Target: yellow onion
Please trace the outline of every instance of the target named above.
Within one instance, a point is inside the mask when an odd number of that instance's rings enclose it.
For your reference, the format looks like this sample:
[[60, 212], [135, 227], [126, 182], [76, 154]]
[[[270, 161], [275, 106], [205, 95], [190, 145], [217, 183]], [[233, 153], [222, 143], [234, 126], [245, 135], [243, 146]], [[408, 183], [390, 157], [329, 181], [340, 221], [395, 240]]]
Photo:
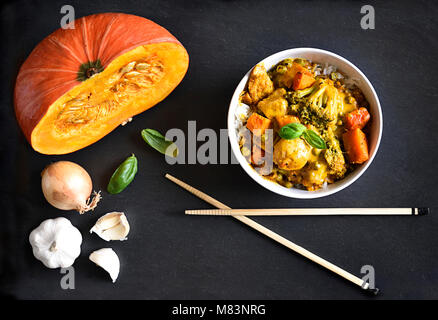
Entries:
[[47, 201], [53, 206], [62, 210], [77, 210], [80, 214], [94, 209], [101, 198], [100, 191], [98, 193], [94, 192], [94, 196], [91, 198], [92, 188], [92, 181], [90, 176], [85, 169], [75, 163], [68, 161], [58, 161], [47, 166], [42, 173], [42, 191]]

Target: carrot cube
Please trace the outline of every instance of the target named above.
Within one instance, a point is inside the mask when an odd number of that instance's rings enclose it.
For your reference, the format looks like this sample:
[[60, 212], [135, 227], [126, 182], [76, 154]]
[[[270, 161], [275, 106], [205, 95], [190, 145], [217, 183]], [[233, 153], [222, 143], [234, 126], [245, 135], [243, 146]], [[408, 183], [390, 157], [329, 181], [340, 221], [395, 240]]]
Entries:
[[292, 123], [299, 123], [300, 121], [298, 117], [291, 115], [286, 115], [282, 116], [276, 116], [275, 118], [278, 124], [279, 128], [281, 128], [286, 125]]
[[264, 117], [256, 113], [254, 113], [248, 118], [246, 126], [253, 134], [259, 135], [263, 134], [266, 129], [270, 128], [271, 124], [271, 120]]
[[360, 129], [364, 128], [364, 127], [370, 119], [370, 115], [367, 109], [363, 107], [362, 107], [357, 110], [355, 110], [351, 112], [346, 115], [344, 120], [346, 129], [350, 130], [358, 128]]
[[307, 73], [298, 72], [295, 76], [293, 82], [293, 89], [295, 90], [299, 90], [307, 88], [313, 85], [315, 81], [315, 78], [310, 73], [310, 75]]
[[312, 77], [313, 77], [312, 73], [306, 68], [299, 64], [295, 62], [293, 62], [292, 66], [289, 68], [283, 76], [284, 80], [283, 79], [285, 87], [291, 88], [293, 84], [294, 79], [298, 72], [299, 73], [305, 74]]
[[364, 132], [361, 129], [357, 128], [356, 129], [350, 130], [343, 134], [343, 141], [345, 149], [347, 153], [348, 158], [351, 163], [360, 164], [368, 160], [369, 159], [368, 144], [366, 136]]

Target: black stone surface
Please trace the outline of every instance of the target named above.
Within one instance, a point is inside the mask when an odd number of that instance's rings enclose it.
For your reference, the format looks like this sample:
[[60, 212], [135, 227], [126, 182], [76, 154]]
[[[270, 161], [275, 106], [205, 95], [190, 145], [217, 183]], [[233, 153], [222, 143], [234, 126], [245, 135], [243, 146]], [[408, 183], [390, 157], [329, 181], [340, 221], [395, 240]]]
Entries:
[[[33, 151], [18, 128], [13, 109], [12, 91], [19, 66], [38, 42], [59, 27], [61, 17], [60, 10], [65, 1], [20, 1], [3, 3], [1, 9], [2, 36], [0, 113], [1, 147], [1, 178], [0, 246], [1, 266], [0, 292], [11, 297], [29, 299], [286, 299], [397, 299], [438, 298], [438, 228], [437, 149], [436, 124], [438, 119], [437, 96], [437, 2], [309, 1], [72, 1], [77, 17], [100, 12], [126, 12], [146, 17], [164, 26], [184, 44], [190, 55], [190, 67], [184, 80], [167, 99], [91, 146], [69, 155], [47, 156]], [[238, 165], [168, 165], [160, 154], [148, 147], [140, 137], [141, 129], [149, 127], [164, 132], [172, 127], [187, 130], [187, 120], [197, 120], [197, 128], [226, 129], [226, 116], [232, 93], [243, 75], [258, 61], [275, 52], [293, 47], [315, 47], [330, 50], [350, 60], [363, 71], [374, 85], [382, 104], [384, 119], [383, 139], [377, 156], [365, 174], [347, 189], [329, 197], [313, 200], [294, 200], [274, 194], [257, 185]], [[167, 171], [234, 208], [289, 207], [432, 207], [432, 213], [426, 216], [386, 217], [260, 217], [255, 220], [302, 246], [357, 275], [364, 264], [375, 267], [376, 284], [382, 291], [377, 297], [370, 297], [354, 285], [277, 244], [231, 218], [223, 217], [184, 216], [184, 209], [209, 208], [207, 204], [189, 194], [164, 178]], [[139, 161], [139, 171], [133, 183], [120, 195], [110, 195], [104, 191], [102, 201], [94, 213], [81, 215], [57, 210], [46, 202], [40, 189], [40, 173], [47, 164], [61, 159], [79, 163], [90, 172], [96, 190], [104, 190], [112, 172], [130, 153], [135, 153]], [[83, 238], [82, 252], [75, 264], [76, 290], [62, 290], [59, 283], [62, 276], [58, 270], [49, 270], [33, 257], [27, 236], [43, 219], [65, 216], [82, 231]], [[128, 241], [107, 243], [88, 231], [98, 217], [108, 211], [125, 211], [132, 226]], [[111, 246], [121, 258], [121, 273], [116, 283], [112, 284], [107, 274], [87, 259], [92, 250]], [[363, 4], [372, 4], [376, 12], [376, 30], [362, 30], [360, 9]]]

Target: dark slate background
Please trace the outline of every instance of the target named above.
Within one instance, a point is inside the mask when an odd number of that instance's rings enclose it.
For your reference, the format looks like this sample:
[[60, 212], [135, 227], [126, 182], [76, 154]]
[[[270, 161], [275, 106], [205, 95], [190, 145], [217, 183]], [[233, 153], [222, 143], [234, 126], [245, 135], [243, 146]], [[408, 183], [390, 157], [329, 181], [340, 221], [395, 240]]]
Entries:
[[[190, 55], [190, 67], [184, 80], [167, 99], [154, 108], [138, 116], [127, 126], [116, 130], [92, 146], [68, 155], [48, 156], [33, 151], [18, 128], [13, 111], [12, 96], [13, 85], [19, 66], [38, 42], [59, 27], [61, 6], [67, 1], [22, 1], [3, 4], [1, 10], [2, 35], [1, 74], [1, 220], [0, 224], [1, 292], [12, 297], [30, 299], [124, 298], [172, 299], [368, 299], [357, 287], [261, 235], [230, 217], [184, 217], [184, 209], [209, 208], [206, 204], [165, 179], [164, 174], [168, 172], [201, 189], [234, 208], [291, 207], [438, 207], [436, 128], [437, 114], [437, 3], [422, 1], [409, 2], [335, 1], [106, 1], [70, 1], [76, 10], [76, 17], [102, 12], [125, 12], [147, 17], [164, 26], [184, 44]], [[140, 136], [140, 129], [151, 127], [164, 132], [172, 127], [187, 130], [187, 120], [197, 120], [197, 128], [226, 128], [226, 116], [231, 95], [243, 74], [261, 59], [278, 51], [296, 47], [315, 47], [330, 50], [350, 60], [367, 75], [379, 95], [384, 115], [383, 137], [379, 152], [367, 172], [349, 188], [329, 197], [313, 200], [296, 200], [273, 194], [253, 182], [238, 165], [168, 165], [162, 155], [145, 145]], [[434, 213], [423, 217], [261, 217], [255, 220], [358, 276], [364, 264], [375, 266], [377, 284], [383, 292], [377, 299], [438, 298], [438, 219]], [[72, 212], [62, 212], [50, 206], [43, 197], [40, 186], [40, 173], [47, 164], [61, 159], [79, 163], [91, 173], [95, 189], [104, 190], [112, 171], [132, 152], [139, 158], [139, 171], [133, 183], [123, 193], [114, 196], [104, 192], [102, 201], [96, 211], [82, 216]], [[77, 289], [64, 292], [58, 284], [62, 276], [58, 270], [49, 270], [33, 257], [27, 236], [43, 219], [66, 216], [81, 230], [83, 237], [82, 253], [75, 263]], [[126, 212], [132, 227], [128, 242], [107, 242], [87, 232], [101, 214], [115, 210]], [[93, 250], [109, 246], [115, 249], [121, 259], [121, 273], [116, 283], [112, 284], [107, 274], [87, 259]], [[376, 30], [360, 29], [360, 7], [365, 4], [373, 4], [376, 11]]]

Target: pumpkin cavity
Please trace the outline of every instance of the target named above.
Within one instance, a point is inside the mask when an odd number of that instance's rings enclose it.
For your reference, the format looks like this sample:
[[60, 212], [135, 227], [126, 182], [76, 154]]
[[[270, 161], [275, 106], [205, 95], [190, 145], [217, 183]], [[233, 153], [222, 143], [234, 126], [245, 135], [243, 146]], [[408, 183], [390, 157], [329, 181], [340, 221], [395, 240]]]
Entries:
[[[164, 76], [164, 64], [155, 54], [153, 56], [130, 62], [118, 69], [118, 71], [101, 80], [104, 82], [103, 92], [93, 92], [89, 89], [80, 92], [74, 97], [68, 100], [62, 105], [55, 121], [55, 127], [58, 133], [68, 132], [77, 130], [89, 124], [103, 119], [118, 109], [128, 105], [135, 100], [137, 96], [146, 94], [149, 88], [158, 83]], [[91, 65], [87, 63], [88, 71], [100, 63]], [[84, 70], [84, 75], [88, 72]]]

